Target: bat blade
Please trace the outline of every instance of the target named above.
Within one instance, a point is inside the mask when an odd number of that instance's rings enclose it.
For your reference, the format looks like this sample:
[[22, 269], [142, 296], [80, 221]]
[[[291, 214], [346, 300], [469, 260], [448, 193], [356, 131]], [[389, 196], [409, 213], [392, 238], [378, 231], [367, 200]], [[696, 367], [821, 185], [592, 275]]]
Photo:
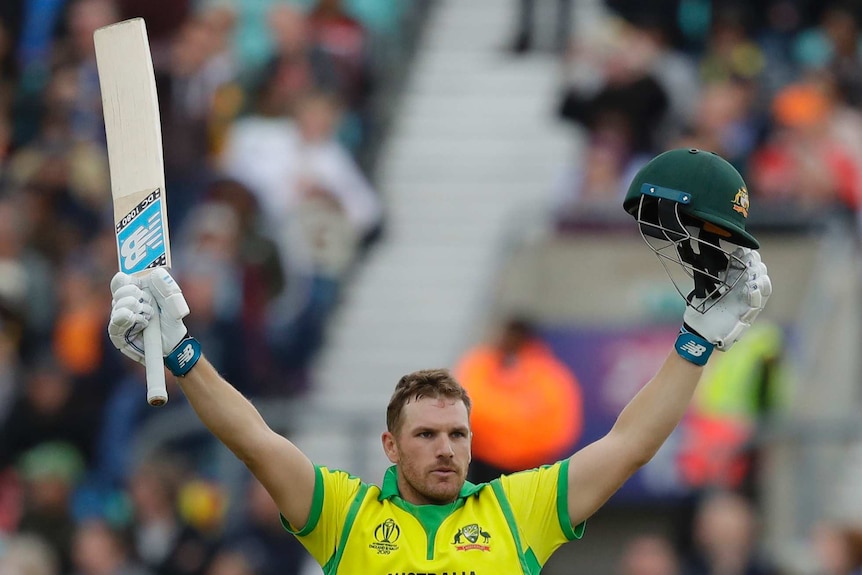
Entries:
[[[148, 275], [154, 267], [171, 266], [171, 258], [167, 216], [161, 127], [155, 79], [146, 28], [143, 19], [135, 18], [97, 29], [94, 34], [96, 56], [103, 106], [120, 271], [142, 277]], [[161, 332], [158, 314], [154, 315], [144, 332], [148, 401], [153, 406], [165, 405], [167, 400], [161, 344]]]

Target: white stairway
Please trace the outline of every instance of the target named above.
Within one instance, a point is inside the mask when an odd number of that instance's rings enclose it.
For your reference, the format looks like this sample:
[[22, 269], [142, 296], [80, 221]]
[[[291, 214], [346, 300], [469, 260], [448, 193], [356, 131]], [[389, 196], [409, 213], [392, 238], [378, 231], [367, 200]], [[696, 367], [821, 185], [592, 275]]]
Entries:
[[378, 181], [387, 209], [387, 232], [350, 283], [329, 332], [328, 343], [315, 368], [311, 401], [329, 413], [324, 419], [331, 421], [338, 417], [331, 411], [371, 417], [358, 469], [355, 430], [346, 438], [344, 426], [321, 424], [319, 429], [307, 429], [294, 439], [316, 462], [345, 469], [375, 483], [386, 464], [378, 442], [385, 425], [385, 406], [396, 381], [407, 372], [428, 367], [450, 367], [463, 349], [480, 336], [489, 290], [507, 227], [517, 224], [517, 211], [543, 202], [554, 174], [573, 150], [572, 135], [553, 117], [560, 71], [558, 60], [546, 52], [513, 58], [502, 49], [511, 37], [515, 3], [498, 0], [445, 0], [435, 5], [385, 149]]

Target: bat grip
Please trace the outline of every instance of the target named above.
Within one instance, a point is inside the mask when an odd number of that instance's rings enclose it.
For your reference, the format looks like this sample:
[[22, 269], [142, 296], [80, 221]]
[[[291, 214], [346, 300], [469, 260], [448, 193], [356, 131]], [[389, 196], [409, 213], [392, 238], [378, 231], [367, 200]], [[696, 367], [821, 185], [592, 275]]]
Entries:
[[147, 388], [147, 400], [150, 405], [156, 407], [165, 405], [169, 401], [166, 388], [164, 366], [162, 353], [161, 330], [159, 315], [157, 310], [150, 319], [149, 323], [143, 332]]

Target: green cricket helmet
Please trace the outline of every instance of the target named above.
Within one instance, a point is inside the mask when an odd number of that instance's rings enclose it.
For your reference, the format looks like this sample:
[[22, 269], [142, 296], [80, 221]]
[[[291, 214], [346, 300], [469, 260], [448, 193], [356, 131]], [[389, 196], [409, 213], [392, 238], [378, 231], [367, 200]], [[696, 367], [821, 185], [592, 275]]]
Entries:
[[[749, 197], [745, 181], [733, 166], [715, 153], [694, 149], [674, 149], [658, 155], [641, 168], [630, 185], [624, 201], [624, 209], [636, 218], [642, 237], [659, 258], [677, 290], [690, 304], [697, 297], [696, 309], [704, 313], [734, 286], [726, 281], [731, 260], [738, 259], [732, 252], [739, 246], [754, 249], [759, 248], [759, 242], [744, 228], [749, 212]], [[694, 281], [694, 290], [683, 289], [680, 275], [666, 266], [668, 261], [679, 264], [687, 276]], [[738, 280], [740, 274], [729, 274]]]

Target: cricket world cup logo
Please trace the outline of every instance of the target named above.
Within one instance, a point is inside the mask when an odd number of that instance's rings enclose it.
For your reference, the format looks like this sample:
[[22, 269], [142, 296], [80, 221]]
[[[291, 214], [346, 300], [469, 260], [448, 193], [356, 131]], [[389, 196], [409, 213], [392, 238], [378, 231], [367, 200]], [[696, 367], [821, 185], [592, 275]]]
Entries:
[[128, 274], [132, 274], [150, 268], [166, 264], [165, 233], [163, 200], [160, 189], [156, 189], [137, 205], [116, 224], [116, 229], [120, 270]]
[[400, 528], [393, 518], [388, 518], [377, 526], [373, 532], [373, 536], [375, 541], [370, 544], [369, 547], [376, 550], [379, 555], [387, 555], [400, 548], [394, 543], [399, 539], [401, 532]]

